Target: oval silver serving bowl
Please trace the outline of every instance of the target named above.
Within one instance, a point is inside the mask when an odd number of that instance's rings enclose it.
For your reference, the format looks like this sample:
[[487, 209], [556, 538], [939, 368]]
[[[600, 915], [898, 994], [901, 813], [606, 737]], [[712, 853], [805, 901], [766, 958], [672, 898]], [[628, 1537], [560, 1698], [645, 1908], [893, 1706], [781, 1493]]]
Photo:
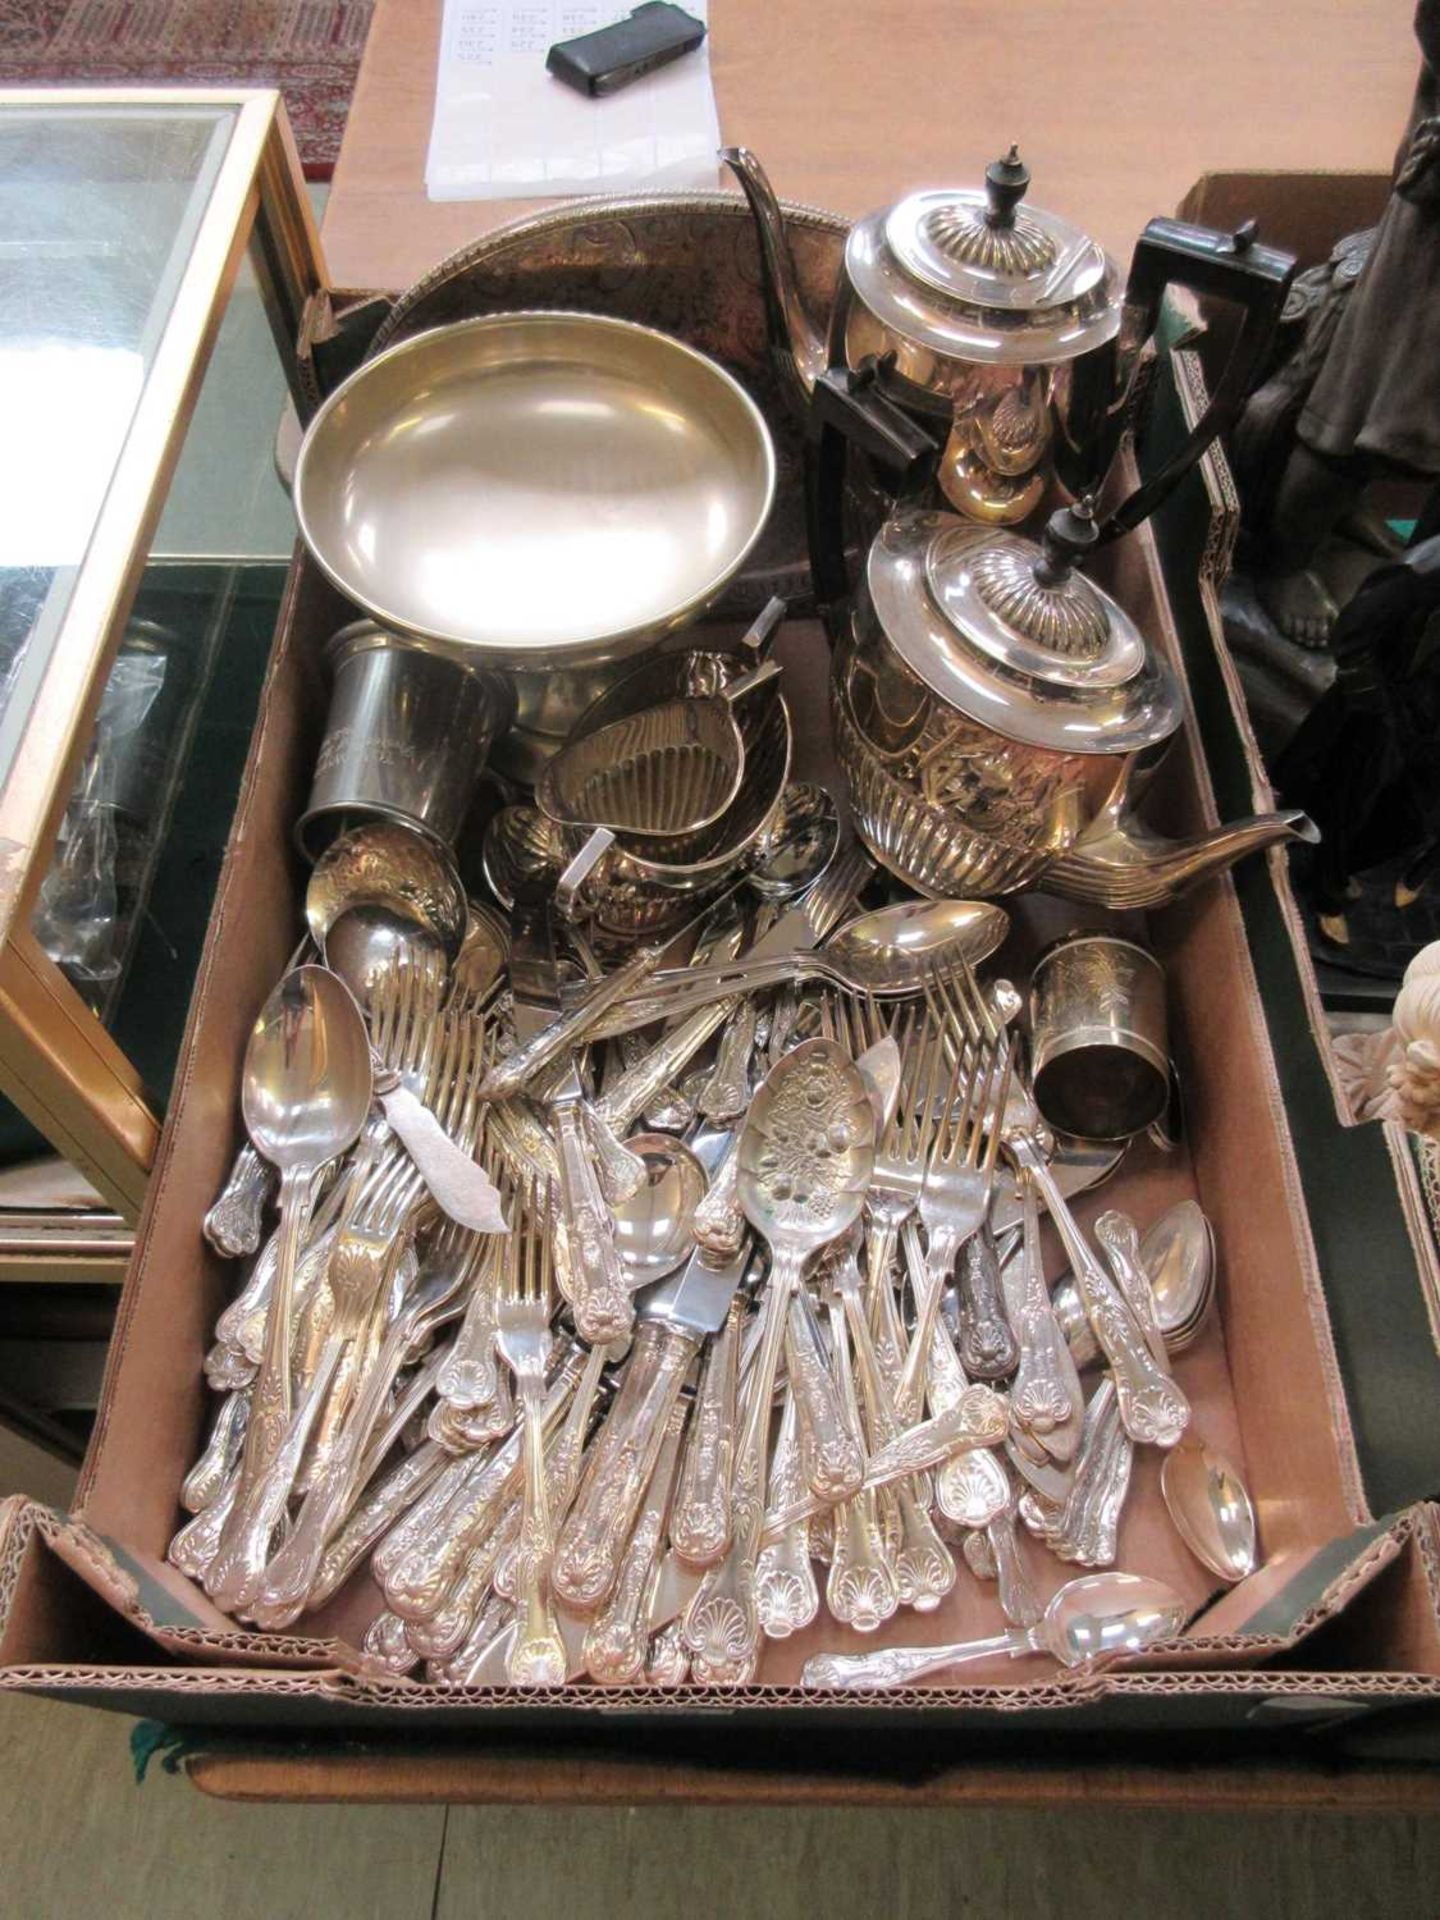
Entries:
[[709, 606], [743, 562], [762, 530], [774, 494], [776, 458], [759, 408], [722, 367], [677, 340], [627, 321], [567, 311], [486, 315], [411, 337], [364, 364], [327, 399], [308, 428], [297, 463], [294, 497], [302, 533], [317, 562], [340, 590], [377, 619], [492, 665], [550, 669], [623, 658]]

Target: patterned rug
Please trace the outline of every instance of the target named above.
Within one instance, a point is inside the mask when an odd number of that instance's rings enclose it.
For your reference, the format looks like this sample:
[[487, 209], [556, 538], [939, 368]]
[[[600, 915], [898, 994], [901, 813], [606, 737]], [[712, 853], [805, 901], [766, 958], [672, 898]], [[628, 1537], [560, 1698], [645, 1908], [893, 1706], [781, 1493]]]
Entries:
[[336, 157], [375, 0], [0, 0], [0, 82], [23, 84], [167, 84], [278, 86], [283, 92], [308, 176], [327, 179]]

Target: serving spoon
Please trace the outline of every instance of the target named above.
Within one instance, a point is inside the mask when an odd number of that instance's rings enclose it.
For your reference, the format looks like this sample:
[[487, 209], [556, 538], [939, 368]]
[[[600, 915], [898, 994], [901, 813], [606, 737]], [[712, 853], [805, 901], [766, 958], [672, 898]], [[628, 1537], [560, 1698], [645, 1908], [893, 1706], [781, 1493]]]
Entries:
[[1120, 1572], [1104, 1572], [1074, 1579], [1056, 1591], [1036, 1625], [966, 1642], [937, 1646], [890, 1647], [855, 1655], [821, 1655], [807, 1661], [802, 1671], [802, 1685], [819, 1689], [870, 1691], [903, 1686], [947, 1668], [1004, 1654], [1013, 1657], [1047, 1654], [1068, 1667], [1077, 1667], [1101, 1656], [1134, 1653], [1182, 1631], [1189, 1609], [1181, 1596], [1161, 1580]]

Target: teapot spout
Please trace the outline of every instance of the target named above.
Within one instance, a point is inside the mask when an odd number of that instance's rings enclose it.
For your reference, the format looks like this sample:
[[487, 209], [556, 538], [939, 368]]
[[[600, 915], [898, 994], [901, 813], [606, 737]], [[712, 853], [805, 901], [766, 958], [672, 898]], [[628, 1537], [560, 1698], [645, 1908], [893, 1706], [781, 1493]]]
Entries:
[[763, 166], [746, 147], [725, 147], [719, 155], [736, 176], [751, 209], [759, 238], [765, 298], [773, 351], [793, 398], [803, 408], [817, 379], [827, 366], [826, 342], [804, 305], [794, 260], [779, 202]]
[[1318, 843], [1319, 831], [1307, 815], [1294, 809], [1244, 818], [1183, 841], [1161, 837], [1130, 812], [1108, 817], [1104, 811], [1071, 849], [1046, 870], [1042, 884], [1047, 891], [1114, 909], [1147, 909], [1163, 906], [1251, 853], [1288, 842]]

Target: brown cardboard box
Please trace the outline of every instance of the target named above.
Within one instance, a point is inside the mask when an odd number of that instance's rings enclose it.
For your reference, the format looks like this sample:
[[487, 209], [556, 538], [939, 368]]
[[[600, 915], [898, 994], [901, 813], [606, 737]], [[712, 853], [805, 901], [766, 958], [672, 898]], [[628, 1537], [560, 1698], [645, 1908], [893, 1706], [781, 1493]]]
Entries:
[[[1082, 1216], [1118, 1204], [1146, 1222], [1181, 1194], [1195, 1193], [1215, 1224], [1221, 1275], [1218, 1323], [1176, 1366], [1203, 1430], [1240, 1460], [1260, 1509], [1266, 1566], [1203, 1613], [1184, 1644], [1105, 1671], [1066, 1674], [1039, 1660], [970, 1669], [963, 1678], [873, 1700], [826, 1703], [792, 1685], [827, 1629], [771, 1650], [764, 1685], [738, 1695], [582, 1689], [543, 1701], [504, 1689], [456, 1694], [371, 1674], [354, 1650], [376, 1593], [360, 1578], [295, 1636], [238, 1631], [163, 1562], [182, 1480], [207, 1418], [200, 1363], [235, 1275], [204, 1246], [199, 1223], [237, 1144], [237, 1081], [249, 1022], [291, 949], [302, 884], [289, 841], [322, 718], [320, 647], [349, 611], [303, 557], [293, 572], [137, 1250], [122, 1299], [102, 1406], [72, 1517], [18, 1502], [0, 1510], [0, 1684], [163, 1718], [206, 1744], [196, 1777], [212, 1790], [267, 1796], [419, 1797], [956, 1799], [1099, 1789], [1096, 1761], [1160, 1757], [1165, 1774], [1107, 1773], [1105, 1790], [1140, 1797], [1182, 1792], [1176, 1763], [1224, 1754], [1249, 1765], [1280, 1749], [1290, 1756], [1261, 1793], [1298, 1795], [1294, 1741], [1325, 1734], [1327, 1755], [1381, 1713], [1404, 1724], [1440, 1700], [1440, 1535], [1428, 1506], [1376, 1519], [1363, 1486], [1271, 1044], [1231, 881], [1151, 919], [1150, 936], [1167, 964], [1189, 1111], [1189, 1151], [1140, 1154]], [[794, 566], [796, 445], [765, 357], [763, 319], [738, 202], [691, 199], [621, 209], [622, 259], [607, 259], [589, 209], [582, 255], [556, 221], [430, 279], [402, 317], [410, 328], [526, 295], [652, 317], [721, 356], [747, 381], [775, 423], [791, 494], [766, 553], [770, 576]], [[1157, 1500], [1158, 1460], [1142, 1456], [1121, 1543], [1124, 1565], [1163, 1574], [1203, 1606], [1210, 1583], [1175, 1540]], [[803, 758], [826, 759], [823, 639], [801, 622], [786, 636], [786, 678]], [[1145, 531], [1114, 553], [1109, 583], [1148, 632], [1177, 652], [1152, 539]], [[1211, 788], [1192, 729], [1173, 753], [1163, 799], [1177, 828], [1214, 822]], [[993, 1603], [964, 1579], [942, 1612], [900, 1630], [919, 1640], [994, 1630]], [[835, 268], [838, 224], [812, 216], [800, 240], [803, 267], [821, 296]], [[1016, 1777], [1043, 1753], [1050, 1771]], [[966, 1757], [983, 1733], [984, 1767]], [[1206, 1775], [1219, 1798], [1235, 1785]]]

